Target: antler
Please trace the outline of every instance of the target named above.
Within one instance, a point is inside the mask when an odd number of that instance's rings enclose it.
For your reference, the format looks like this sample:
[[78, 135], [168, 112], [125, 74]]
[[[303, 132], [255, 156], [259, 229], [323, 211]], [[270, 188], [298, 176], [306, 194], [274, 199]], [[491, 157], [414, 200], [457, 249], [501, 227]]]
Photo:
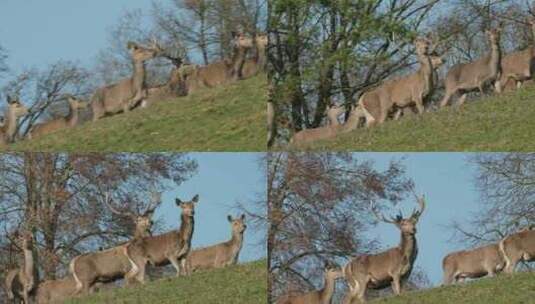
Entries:
[[420, 197], [419, 198], [413, 190], [413, 194], [419, 206], [419, 209], [414, 209], [412, 213], [411, 218], [418, 220], [421, 215], [425, 209], [425, 198], [423, 195]]
[[161, 201], [161, 192], [152, 191], [151, 196], [151, 200], [144, 213], [144, 215], [146, 215], [150, 213], [153, 213], [158, 206], [160, 205]]
[[393, 219], [388, 219], [381, 214], [377, 211], [373, 202], [373, 201], [370, 200], [370, 208], [372, 212], [376, 217], [379, 221], [383, 221], [384, 222], [394, 224], [398, 222], [392, 218]]
[[129, 211], [122, 211], [122, 212], [118, 210], [111, 204], [111, 200], [107, 191], [105, 194], [105, 198], [104, 203], [110, 210], [113, 213], [120, 216], [127, 216], [133, 219], [136, 219], [137, 217], [136, 215]]

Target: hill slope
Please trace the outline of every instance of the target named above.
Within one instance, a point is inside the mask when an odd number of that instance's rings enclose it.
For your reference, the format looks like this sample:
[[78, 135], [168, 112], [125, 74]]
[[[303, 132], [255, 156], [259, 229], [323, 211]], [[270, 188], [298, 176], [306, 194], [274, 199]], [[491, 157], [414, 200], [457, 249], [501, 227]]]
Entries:
[[397, 121], [387, 121], [383, 125], [369, 129], [360, 128], [329, 141], [318, 142], [302, 148], [312, 150], [341, 150], [364, 151], [535, 151], [535, 141], [533, 137], [535, 133], [535, 86], [530, 86], [515, 92], [509, 92], [496, 96], [485, 97], [474, 101], [469, 101], [461, 108], [453, 106], [434, 112], [426, 113], [422, 116], [410, 115]]
[[228, 85], [200, 91], [189, 96], [156, 102], [143, 109], [137, 109], [129, 113], [105, 118], [95, 123], [89, 122], [70, 130], [62, 130], [32, 141], [24, 141], [14, 145], [9, 149], [29, 151], [124, 152], [173, 151], [264, 151], [266, 134], [265, 120], [267, 81], [264, 75], [256, 77]]
[[164, 279], [129, 288], [122, 288], [99, 293], [87, 298], [71, 300], [67, 303], [86, 304], [95, 303], [163, 303], [207, 303], [232, 303], [236, 304], [243, 303], [267, 303], [267, 265], [266, 260], [253, 262], [234, 266], [223, 269], [196, 273], [189, 277], [184, 277]]
[[503, 274], [495, 278], [487, 278], [464, 284], [459, 284], [451, 286], [435, 288], [423, 291], [406, 293], [399, 296], [373, 301], [373, 303], [392, 304], [438, 304], [443, 303], [452, 304], [456, 303], [477, 304], [506, 304], [535, 303], [535, 273], [519, 273], [512, 276]]

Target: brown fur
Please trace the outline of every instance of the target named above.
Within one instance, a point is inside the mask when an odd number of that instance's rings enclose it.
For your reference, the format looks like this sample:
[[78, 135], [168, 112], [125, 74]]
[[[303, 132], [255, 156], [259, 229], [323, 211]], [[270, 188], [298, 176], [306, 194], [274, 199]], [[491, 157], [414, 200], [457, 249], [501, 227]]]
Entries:
[[[535, 63], [535, 47], [529, 47], [521, 51], [513, 52], [504, 56], [501, 63], [502, 71], [500, 82], [500, 91], [503, 91], [510, 79], [516, 84], [516, 88], [520, 88], [525, 81], [533, 78], [533, 70]], [[535, 20], [530, 20], [531, 29], [533, 34], [533, 38], [535, 39]]]
[[146, 264], [150, 262], [152, 265], [161, 266], [171, 263], [177, 271], [177, 276], [182, 274], [182, 270], [186, 270], [186, 259], [191, 247], [191, 240], [194, 228], [194, 206], [198, 201], [198, 194], [190, 202], [183, 202], [177, 198], [175, 203], [182, 209], [181, 220], [181, 224], [179, 230], [171, 231], [160, 235], [148, 237], [133, 241], [125, 246], [124, 251], [131, 264], [131, 270], [126, 274], [125, 278], [130, 279], [134, 279], [144, 284], [145, 278], [145, 272]]
[[505, 238], [499, 243], [499, 247], [502, 254], [506, 262], [504, 270], [507, 273], [513, 273], [517, 264], [521, 261], [527, 261], [525, 262], [535, 261], [535, 230], [529, 228], [513, 234]]
[[444, 277], [443, 284], [451, 284], [465, 278], [477, 278], [485, 276], [494, 276], [495, 274], [503, 269], [505, 262], [499, 250], [498, 243], [489, 245], [473, 249], [454, 252], [447, 255], [443, 260], [442, 266], [443, 264]]
[[17, 123], [19, 118], [28, 114], [28, 109], [18, 99], [14, 99], [9, 96], [8, 95], [7, 100], [8, 106], [4, 118], [4, 122], [0, 129], [0, 146], [13, 142], [15, 135], [17, 127]]
[[64, 301], [75, 295], [76, 291], [76, 282], [71, 276], [62, 279], [56, 280], [48, 280], [40, 283], [36, 291], [36, 299], [38, 304], [59, 304], [64, 303]]
[[416, 232], [416, 225], [425, 208], [425, 202], [423, 198], [416, 198], [420, 207], [419, 211], [414, 211], [410, 218], [406, 219], [399, 215], [394, 219], [389, 220], [379, 215], [380, 220], [390, 223], [395, 224], [401, 232], [401, 240], [400, 245], [378, 254], [366, 254], [355, 257], [344, 267], [344, 275], [349, 287], [349, 290], [344, 300], [345, 304], [352, 303], [358, 299], [365, 303], [365, 295], [367, 288], [380, 289], [387, 287], [391, 285], [395, 294], [401, 294], [401, 284], [410, 274], [417, 255], [417, 244], [415, 236]]
[[26, 304], [30, 304], [30, 298], [33, 291], [37, 285], [37, 280], [36, 269], [33, 254], [33, 242], [32, 235], [26, 231], [21, 237], [21, 245], [23, 252], [24, 262], [22, 268], [10, 270], [7, 274], [5, 279], [5, 283], [8, 299], [14, 302], [21, 301]]
[[189, 253], [186, 260], [187, 268], [187, 273], [191, 273], [200, 270], [220, 268], [236, 264], [243, 244], [243, 234], [246, 228], [245, 221], [245, 214], [238, 218], [233, 219], [229, 214], [228, 219], [231, 225], [232, 231], [232, 236], [230, 240], [222, 243], [207, 247], [193, 250]]
[[58, 118], [45, 122], [34, 125], [28, 134], [28, 139], [34, 139], [43, 135], [55, 132], [62, 129], [71, 128], [75, 127], [78, 123], [78, 117], [79, 119], [78, 110], [88, 107], [86, 103], [72, 96], [68, 96], [69, 109], [69, 113], [67, 117]]
[[132, 77], [123, 80], [115, 84], [98, 89], [94, 94], [91, 100], [91, 105], [93, 112], [93, 122], [107, 115], [115, 114], [119, 112], [127, 112], [138, 104], [148, 96], [146, 84], [145, 60], [146, 61], [160, 55], [162, 51], [158, 46], [147, 48], [132, 42], [128, 42], [128, 47], [131, 52], [132, 59], [134, 64], [134, 69]]
[[459, 92], [462, 94], [459, 100], [459, 106], [465, 102], [467, 92], [478, 90], [482, 95], [484, 92], [484, 86], [489, 83], [494, 85], [499, 91], [501, 88], [499, 78], [501, 71], [500, 28], [494, 30], [486, 32], [492, 49], [490, 53], [480, 59], [470, 63], [460, 64], [455, 65], [449, 70], [445, 79], [445, 95], [440, 104], [441, 107], [446, 106], [454, 95]]

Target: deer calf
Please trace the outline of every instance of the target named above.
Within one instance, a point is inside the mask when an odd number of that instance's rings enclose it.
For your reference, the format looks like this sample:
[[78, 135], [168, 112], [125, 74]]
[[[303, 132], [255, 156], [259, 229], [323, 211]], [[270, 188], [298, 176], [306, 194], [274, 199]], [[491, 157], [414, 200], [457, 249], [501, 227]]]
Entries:
[[335, 280], [343, 277], [343, 273], [340, 267], [326, 263], [324, 270], [324, 284], [322, 289], [309, 292], [301, 295], [291, 296], [284, 296], [280, 298], [277, 302], [277, 304], [330, 304], [335, 290]]
[[465, 278], [477, 278], [485, 276], [493, 276], [504, 268], [505, 262], [499, 250], [498, 243], [485, 246], [469, 250], [458, 251], [448, 254], [443, 260], [442, 266], [443, 264], [444, 277], [443, 284], [447, 285]]
[[9, 143], [13, 142], [17, 128], [18, 119], [28, 114], [28, 108], [23, 105], [18, 98], [13, 98], [8, 95], [7, 100], [8, 106], [4, 118], [4, 122], [0, 129], [0, 145], [5, 145]]
[[75, 127], [78, 123], [79, 116], [78, 114], [78, 110], [83, 109], [87, 107], [87, 103], [71, 95], [67, 95], [67, 98], [69, 106], [69, 114], [65, 117], [54, 119], [53, 120], [37, 124], [33, 126], [27, 135], [28, 139], [33, 139], [43, 135], [51, 133], [62, 129], [71, 128]]
[[499, 242], [499, 248], [505, 260], [505, 266], [504, 271], [507, 273], [513, 273], [516, 266], [520, 261], [527, 261], [525, 262], [535, 261], [535, 230], [531, 228], [525, 229], [506, 237]]
[[496, 29], [486, 31], [491, 48], [491, 53], [474, 62], [462, 64], [458, 64], [452, 67], [448, 72], [445, 79], [445, 95], [440, 104], [441, 107], [445, 107], [453, 96], [458, 93], [462, 94], [459, 100], [459, 106], [464, 103], [468, 92], [478, 90], [483, 95], [485, 85], [490, 83], [494, 85], [497, 91], [501, 93], [501, 87], [499, 78], [501, 71], [501, 59], [500, 38], [501, 28], [499, 27]]
[[194, 214], [195, 204], [199, 201], [199, 196], [195, 195], [190, 201], [184, 202], [177, 198], [176, 205], [181, 208], [181, 224], [178, 230], [168, 232], [160, 235], [147, 237], [135, 240], [125, 246], [123, 252], [127, 257], [131, 265], [131, 269], [125, 276], [126, 280], [134, 279], [144, 284], [145, 278], [145, 270], [147, 263], [157, 266], [163, 266], [171, 263], [177, 272], [177, 276], [182, 274], [182, 270], [186, 271], [186, 259], [191, 247], [191, 240], [194, 228]]
[[220, 268], [236, 264], [243, 244], [243, 235], [246, 228], [245, 219], [245, 215], [243, 215], [239, 218], [233, 218], [229, 214], [227, 218], [231, 226], [232, 232], [232, 236], [230, 240], [226, 242], [204, 248], [193, 250], [188, 254], [186, 261], [186, 273], [191, 273], [200, 270]]
[[401, 232], [401, 242], [398, 246], [377, 254], [365, 254], [355, 257], [343, 268], [344, 276], [350, 289], [344, 298], [344, 304], [352, 303], [357, 299], [365, 303], [365, 293], [368, 288], [381, 289], [391, 285], [394, 292], [398, 296], [401, 292], [401, 283], [409, 277], [416, 259], [418, 250], [415, 236], [416, 232], [416, 226], [422, 213], [425, 209], [425, 201], [423, 197], [416, 197], [420, 209], [414, 210], [409, 218], [404, 218], [401, 213], [394, 218], [388, 219], [377, 213], [372, 204], [372, 210], [379, 220], [388, 223], [394, 224]]
[[23, 253], [24, 261], [23, 266], [19, 269], [14, 269], [8, 272], [5, 279], [5, 283], [8, 299], [17, 303], [22, 299], [23, 303], [28, 304], [30, 303], [30, 298], [31, 294], [37, 285], [37, 280], [36, 269], [33, 254], [33, 238], [30, 232], [24, 232], [20, 238], [20, 241]]

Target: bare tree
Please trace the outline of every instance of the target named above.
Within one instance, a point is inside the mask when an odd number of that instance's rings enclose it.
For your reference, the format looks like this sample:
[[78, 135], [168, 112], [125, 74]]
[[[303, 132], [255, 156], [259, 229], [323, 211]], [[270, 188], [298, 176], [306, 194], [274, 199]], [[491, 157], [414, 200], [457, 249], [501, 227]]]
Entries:
[[389, 167], [382, 171], [377, 169], [372, 161], [358, 158], [352, 154], [342, 153], [270, 153], [268, 157], [267, 178], [269, 230], [267, 239], [269, 259], [269, 289], [271, 301], [276, 297], [294, 290], [306, 290], [317, 289], [324, 261], [341, 262], [358, 253], [366, 253], [378, 248], [379, 244], [378, 240], [366, 237], [366, 232], [376, 224], [369, 208], [369, 199], [381, 201], [384, 209], [386, 205], [399, 203], [413, 186], [412, 180], [405, 175], [405, 169], [399, 161], [392, 161]]
[[[29, 218], [31, 213], [39, 216], [33, 231], [34, 236], [37, 241], [36, 249], [38, 253], [40, 269], [46, 279], [53, 279], [59, 273], [64, 273], [66, 265], [72, 257], [81, 253], [112, 245], [121, 240], [129, 239], [134, 232], [132, 223], [126, 219], [114, 216], [104, 204], [104, 192], [113, 192], [114, 198], [124, 204], [121, 209], [137, 212], [146, 208], [153, 190], [161, 191], [173, 184], [177, 185], [188, 179], [196, 171], [197, 163], [183, 154], [65, 154], [25, 153], [0, 155], [0, 221], [1, 239], [10, 238], [11, 233]], [[13, 257], [12, 244], [2, 243], [0, 257]], [[14, 261], [2, 258], [1, 262], [5, 265]]]

